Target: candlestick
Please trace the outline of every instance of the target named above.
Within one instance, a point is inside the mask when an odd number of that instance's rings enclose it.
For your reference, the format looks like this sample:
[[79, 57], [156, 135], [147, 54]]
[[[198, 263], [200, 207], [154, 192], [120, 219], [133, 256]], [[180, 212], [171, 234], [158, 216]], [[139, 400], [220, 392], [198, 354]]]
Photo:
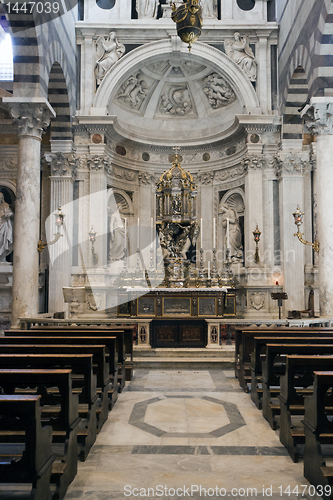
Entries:
[[201, 247], [199, 248], [203, 248], [203, 237], [202, 222], [202, 217], [200, 220], [200, 227], [201, 225], [200, 229], [201, 243]]
[[227, 218], [227, 250], [231, 249], [230, 248], [229, 232], [229, 218]]
[[153, 217], [151, 217], [151, 247], [153, 244]]
[[140, 235], [139, 226], [140, 222], [139, 221], [139, 216], [137, 219], [137, 249], [141, 248], [140, 247]]
[[124, 226], [125, 236], [125, 250], [127, 247], [127, 220], [125, 216], [124, 224], [125, 228]]
[[214, 218], [213, 223], [213, 248], [216, 248], [216, 218]]
[[210, 261], [208, 261], [208, 279], [210, 279]]

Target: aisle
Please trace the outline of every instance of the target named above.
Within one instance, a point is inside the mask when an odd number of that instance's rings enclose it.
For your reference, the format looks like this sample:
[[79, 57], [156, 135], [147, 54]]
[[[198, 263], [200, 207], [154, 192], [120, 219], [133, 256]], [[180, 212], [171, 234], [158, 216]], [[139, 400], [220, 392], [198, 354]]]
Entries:
[[[292, 499], [301, 498], [301, 493], [308, 484], [304, 479], [302, 463], [294, 464], [280, 443], [277, 434], [273, 431], [252, 402], [249, 396], [240, 389], [232, 371], [210, 371], [136, 370], [133, 378], [119, 398], [85, 463], [79, 463], [78, 474], [68, 491], [65, 500], [118, 500], [128, 498], [170, 499], [175, 498], [209, 498], [213, 499], [230, 498], [251, 498]], [[298, 485], [300, 495], [288, 494], [288, 486], [292, 492]], [[310, 490], [303, 498], [317, 499]]]

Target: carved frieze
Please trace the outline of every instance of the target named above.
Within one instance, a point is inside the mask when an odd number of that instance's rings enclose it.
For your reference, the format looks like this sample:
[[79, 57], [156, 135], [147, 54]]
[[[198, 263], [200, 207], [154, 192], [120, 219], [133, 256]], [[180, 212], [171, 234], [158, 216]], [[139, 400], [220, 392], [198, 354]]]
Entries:
[[226, 106], [232, 103], [236, 100], [236, 95], [230, 86], [221, 76], [214, 72], [204, 78], [202, 87], [203, 91], [207, 98], [209, 103], [213, 109], [218, 109]]
[[215, 180], [223, 182], [232, 179], [239, 177], [241, 177], [245, 172], [246, 171], [243, 165], [234, 168], [221, 171], [215, 172]]
[[137, 172], [135, 172], [117, 167], [114, 167], [113, 170], [113, 176], [119, 179], [125, 179], [126, 181], [133, 182], [137, 180]]
[[4, 158], [0, 159], [0, 170], [3, 171], [3, 170], [14, 171], [17, 167], [17, 158], [10, 157], [8, 158]]

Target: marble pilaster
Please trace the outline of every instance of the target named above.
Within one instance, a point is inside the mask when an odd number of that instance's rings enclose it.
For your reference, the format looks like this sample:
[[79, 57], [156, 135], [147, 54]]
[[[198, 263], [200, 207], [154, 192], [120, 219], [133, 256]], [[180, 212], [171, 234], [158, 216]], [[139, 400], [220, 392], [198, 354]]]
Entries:
[[51, 117], [56, 115], [46, 99], [38, 98], [11, 98], [7, 97], [2, 100], [10, 107], [12, 115], [18, 126], [18, 135], [19, 139], [18, 150], [17, 181], [17, 192], [15, 208], [13, 279], [12, 326], [18, 326], [18, 318], [22, 317], [35, 316], [38, 312], [38, 289], [39, 255], [37, 249], [39, 237], [40, 205], [40, 162], [41, 140], [42, 134], [49, 124]]
[[[283, 279], [280, 284], [288, 295], [288, 299], [283, 304], [285, 316], [289, 310], [305, 310], [304, 287], [304, 276], [305, 254], [306, 248], [294, 235], [297, 230], [294, 222], [293, 213], [296, 209], [297, 205], [304, 208], [304, 181], [303, 177], [308, 158], [308, 152], [302, 152], [302, 147], [301, 142], [296, 150], [293, 143], [293, 149], [288, 148], [288, 143], [284, 141], [282, 150], [277, 157], [277, 176], [279, 180], [279, 198], [281, 250], [281, 265], [283, 273]], [[305, 239], [309, 239], [309, 235], [305, 234]]]
[[51, 181], [50, 214], [48, 228], [49, 239], [52, 239], [55, 232], [54, 218], [53, 214], [57, 212], [58, 207], [61, 206], [64, 214], [64, 224], [61, 232], [63, 235], [56, 244], [48, 247], [50, 258], [50, 267], [49, 312], [65, 311], [67, 316], [68, 304], [64, 303], [62, 287], [71, 285], [72, 247], [73, 223], [73, 186], [76, 173], [77, 163], [77, 159], [73, 154], [68, 155], [59, 152], [55, 154], [45, 155], [46, 161], [50, 162], [51, 170]]
[[332, 317], [333, 313], [333, 252], [332, 254], [333, 240], [332, 199], [333, 186], [332, 167], [333, 143], [333, 98], [325, 97], [318, 97], [310, 99], [310, 107], [304, 110], [309, 118], [308, 127], [312, 133], [316, 134], [316, 189], [318, 194], [317, 199], [317, 228], [318, 234], [317, 238], [320, 245], [318, 258], [319, 276], [319, 292], [320, 314], [325, 317]]
[[91, 249], [89, 247], [89, 267], [95, 267], [96, 265], [99, 267], [107, 265], [107, 235], [108, 231], [107, 222], [107, 169], [110, 163], [107, 157], [99, 155], [92, 155], [88, 157], [88, 165], [90, 172], [90, 228], [93, 227], [96, 232], [95, 252], [98, 256], [98, 263], [94, 264]]

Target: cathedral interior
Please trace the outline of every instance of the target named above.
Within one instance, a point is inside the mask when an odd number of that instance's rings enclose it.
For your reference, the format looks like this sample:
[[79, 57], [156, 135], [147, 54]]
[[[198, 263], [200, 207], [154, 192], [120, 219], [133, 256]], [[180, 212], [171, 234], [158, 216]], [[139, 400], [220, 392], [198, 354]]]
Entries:
[[[0, 331], [37, 325], [135, 325], [135, 349], [183, 348], [234, 349], [221, 343], [224, 331], [231, 345], [231, 329], [241, 326], [330, 326], [333, 319], [333, 231], [332, 206], [333, 178], [330, 168], [333, 152], [333, 6], [331, 0], [77, 0], [9, 2], [0, 2]], [[105, 446], [119, 447], [109, 465], [115, 470], [124, 458], [119, 450], [132, 443], [143, 461], [136, 469], [135, 481], [150, 466], [143, 447], [164, 447], [184, 446], [184, 454], [211, 454], [222, 469], [222, 446], [251, 450], [262, 446], [254, 464], [258, 468], [266, 447], [272, 450], [269, 468], [277, 464], [281, 482], [288, 465], [273, 431], [262, 428], [263, 442], [257, 429], [251, 437], [240, 430], [237, 443], [220, 433], [214, 450], [208, 436], [196, 435], [201, 424], [188, 421], [186, 434], [179, 440], [167, 417], [161, 434], [153, 430], [156, 414], [146, 406], [146, 418], [136, 436], [128, 424], [105, 435]], [[245, 407], [248, 400], [231, 377], [228, 365], [222, 375], [193, 375], [193, 387], [186, 378], [179, 382], [176, 365], [168, 384], [163, 373], [142, 371], [132, 389], [139, 398], [133, 401], [128, 391], [118, 413], [138, 423], [144, 391], [156, 392], [158, 411], [168, 413], [167, 398], [183, 384], [182, 402], [172, 402], [176, 413], [191, 405], [212, 418], [221, 410], [236, 416], [238, 402]], [[106, 497], [81, 484], [65, 498], [124, 498], [116, 489]], [[289, 483], [299, 481], [299, 469], [290, 469]], [[226, 390], [226, 406], [216, 400], [218, 390]], [[209, 399], [190, 393], [204, 388], [211, 392]], [[103, 454], [102, 438], [97, 448]], [[227, 491], [234, 485], [230, 476]], [[169, 467], [177, 473], [175, 461]], [[141, 435], [150, 432], [148, 441]]]

